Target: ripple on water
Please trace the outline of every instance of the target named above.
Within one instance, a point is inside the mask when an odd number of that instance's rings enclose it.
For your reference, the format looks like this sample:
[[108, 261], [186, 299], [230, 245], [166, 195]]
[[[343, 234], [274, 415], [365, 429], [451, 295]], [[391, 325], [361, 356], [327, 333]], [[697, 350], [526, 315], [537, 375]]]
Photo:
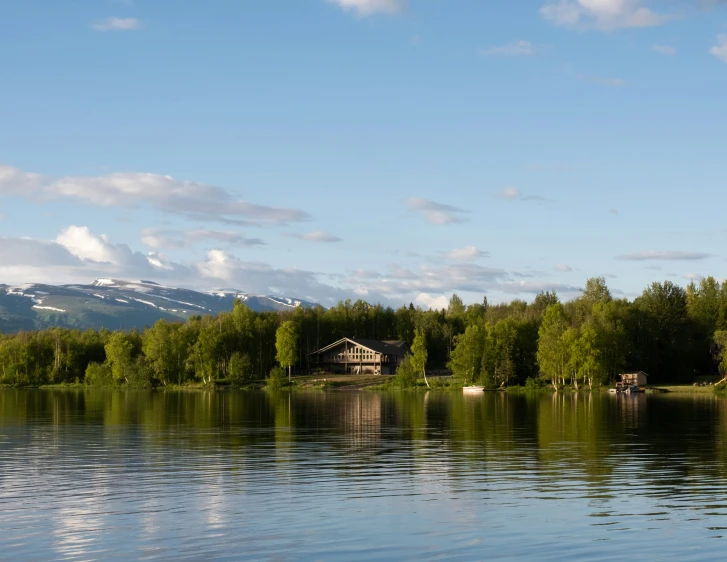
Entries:
[[[527, 558], [562, 560], [665, 559], [722, 559], [719, 539], [727, 528], [727, 421], [723, 404], [648, 396], [629, 403], [596, 396], [527, 398], [487, 395], [473, 402], [454, 395], [339, 393], [272, 396], [260, 393], [134, 394], [93, 391], [78, 393], [14, 390], [13, 400], [0, 400], [0, 550], [7, 559], [227, 560], [268, 558], [333, 560]], [[688, 436], [673, 432], [688, 426]], [[681, 423], [660, 424], [666, 417]]]

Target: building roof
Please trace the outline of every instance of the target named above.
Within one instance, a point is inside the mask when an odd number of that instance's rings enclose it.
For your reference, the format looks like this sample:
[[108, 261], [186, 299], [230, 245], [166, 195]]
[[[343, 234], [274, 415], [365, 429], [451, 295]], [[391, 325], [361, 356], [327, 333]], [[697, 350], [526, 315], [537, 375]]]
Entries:
[[408, 352], [406, 341], [390, 341], [386, 342], [382, 341], [368, 339], [352, 338], [343, 338], [327, 346], [309, 354], [310, 355], [316, 355], [322, 353], [342, 344], [346, 341], [385, 355], [400, 356], [405, 356]]
[[404, 340], [384, 340], [383, 343], [394, 346], [402, 348], [409, 348], [409, 344]]
[[633, 372], [623, 373], [619, 374], [619, 376], [632, 375], [637, 375], [642, 374], [647, 377], [649, 376], [646, 372], [642, 371], [637, 371], [639, 372]]

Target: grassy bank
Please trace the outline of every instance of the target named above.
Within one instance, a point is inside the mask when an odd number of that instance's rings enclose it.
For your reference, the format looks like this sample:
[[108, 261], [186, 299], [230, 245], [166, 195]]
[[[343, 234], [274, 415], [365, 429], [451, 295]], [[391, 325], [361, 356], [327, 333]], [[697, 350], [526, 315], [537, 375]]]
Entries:
[[682, 385], [660, 385], [657, 387], [649, 387], [647, 388], [662, 392], [684, 394], [713, 394], [715, 390], [714, 386], [704, 386]]

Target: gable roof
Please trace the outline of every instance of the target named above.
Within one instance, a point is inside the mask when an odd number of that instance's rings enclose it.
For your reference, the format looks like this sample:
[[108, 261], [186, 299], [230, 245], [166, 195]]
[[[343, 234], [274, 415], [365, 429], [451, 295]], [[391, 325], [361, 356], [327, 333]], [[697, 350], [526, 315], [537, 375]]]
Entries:
[[[406, 342], [385, 342], [376, 340], [355, 338], [343, 338], [325, 347], [311, 353], [308, 355], [316, 355], [322, 353], [340, 345], [345, 342], [348, 342], [385, 355], [402, 356], [406, 355], [408, 351], [405, 347]], [[398, 344], [400, 343], [403, 345], [393, 345], [394, 343]]]
[[635, 372], [631, 372], [623, 373], [619, 374], [619, 376], [630, 375], [637, 375], [642, 374], [647, 377], [649, 376], [646, 372], [642, 371], [639, 371]]

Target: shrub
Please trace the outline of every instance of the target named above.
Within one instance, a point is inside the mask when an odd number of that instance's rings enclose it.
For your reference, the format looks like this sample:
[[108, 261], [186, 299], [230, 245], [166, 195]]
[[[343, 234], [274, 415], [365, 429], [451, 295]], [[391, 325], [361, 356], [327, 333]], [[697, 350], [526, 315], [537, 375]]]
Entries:
[[114, 382], [112, 375], [111, 367], [107, 364], [95, 363], [96, 362], [88, 364], [85, 374], [85, 383], [91, 386], [112, 386]]
[[526, 379], [525, 388], [529, 390], [540, 390], [544, 389], [548, 387], [548, 383], [543, 379], [539, 377], [530, 377]]
[[419, 377], [413, 366], [409, 356], [407, 356], [399, 366], [396, 373], [395, 382], [397, 386], [404, 388], [416, 386]]
[[285, 372], [283, 368], [279, 366], [275, 366], [271, 371], [268, 378], [268, 382], [267, 387], [271, 390], [280, 390], [284, 385], [286, 381], [286, 377]]

